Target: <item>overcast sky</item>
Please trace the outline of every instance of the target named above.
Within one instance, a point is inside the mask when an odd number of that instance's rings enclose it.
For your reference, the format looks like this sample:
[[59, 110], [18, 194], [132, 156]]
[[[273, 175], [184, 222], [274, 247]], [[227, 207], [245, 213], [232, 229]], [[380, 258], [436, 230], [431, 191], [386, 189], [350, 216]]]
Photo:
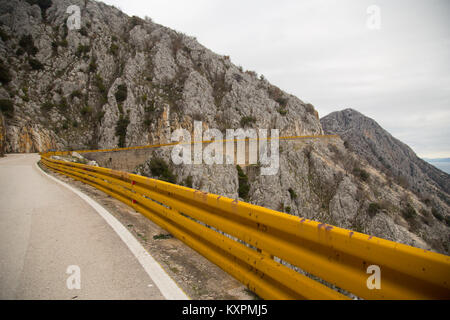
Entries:
[[[130, 15], [149, 16], [155, 22], [197, 38], [199, 42], [217, 53], [230, 56], [233, 63], [262, 74], [271, 82], [286, 91], [315, 106], [321, 117], [338, 110], [353, 108], [372, 118], [396, 137], [411, 146], [419, 156], [433, 158], [450, 156], [450, 1], [446, 0], [371, 0], [334, 1], [328, 0], [189, 0], [103, 0], [103, 2], [114, 5]], [[370, 5], [376, 5], [380, 9], [381, 29], [375, 30], [367, 27], [367, 21], [371, 15], [366, 12]]]

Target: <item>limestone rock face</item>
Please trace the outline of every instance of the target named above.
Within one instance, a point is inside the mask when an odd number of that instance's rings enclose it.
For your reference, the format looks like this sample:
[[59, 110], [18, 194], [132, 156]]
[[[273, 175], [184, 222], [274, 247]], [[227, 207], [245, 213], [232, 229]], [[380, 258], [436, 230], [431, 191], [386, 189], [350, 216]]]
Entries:
[[[53, 0], [51, 7], [44, 11], [37, 5], [30, 6], [26, 1], [12, 0], [0, 0], [0, 21], [7, 38], [0, 40], [2, 63], [8, 68], [12, 77], [10, 82], [2, 85], [9, 99], [14, 101], [15, 117], [7, 122], [7, 152], [43, 151], [43, 147], [54, 145], [75, 149], [98, 148], [151, 144], [169, 141], [167, 134], [181, 126], [192, 126], [193, 119], [202, 120], [208, 128], [240, 128], [242, 118], [249, 117], [255, 120], [251, 125], [263, 128], [278, 127], [287, 135], [313, 134], [322, 132], [315, 110], [295, 97], [283, 92], [252, 72], [244, 71], [231, 63], [228, 57], [217, 55], [201, 45], [193, 38], [140, 18], [127, 16], [115, 8], [99, 2], [79, 0]], [[28, 136], [20, 133], [29, 131], [28, 127], [30, 123], [41, 125], [50, 132], [41, 133], [53, 140], [48, 143], [31, 143], [21, 140]], [[65, 12], [70, 5], [78, 5], [81, 11], [81, 30], [68, 30], [66, 23], [69, 14]], [[127, 93], [123, 100], [116, 95], [119, 85], [126, 85]], [[39, 135], [42, 131], [33, 129], [34, 135]], [[122, 118], [123, 129], [117, 129]]]
[[346, 109], [338, 112], [334, 112], [321, 119], [321, 123], [326, 133], [340, 135], [350, 149], [368, 162], [374, 167], [383, 172], [389, 177], [395, 181], [418, 195], [428, 202], [438, 211], [448, 214], [450, 201], [450, 175], [440, 170], [417, 157], [413, 150], [405, 144], [395, 138], [373, 120], [354, 110], [350, 109]]
[[347, 109], [342, 111], [332, 113], [321, 119], [321, 123], [326, 133], [331, 134], [339, 134], [355, 152], [363, 157], [377, 168], [390, 173], [396, 177], [403, 178], [408, 185], [415, 191], [422, 192], [430, 191], [437, 187], [446, 193], [446, 202], [450, 201], [449, 193], [450, 191], [450, 175], [443, 172], [419, 158], [417, 156], [412, 149], [391, 135], [373, 120], [352, 109]]
[[59, 141], [54, 132], [52, 132], [38, 124], [32, 123], [26, 123], [21, 127], [11, 126], [7, 126], [7, 138], [10, 138], [12, 140], [7, 141], [6, 150], [11, 151], [10, 147], [12, 143], [17, 146], [14, 152], [22, 152], [26, 153], [35, 152], [39, 152], [42, 150], [46, 150], [62, 148], [64, 146]]

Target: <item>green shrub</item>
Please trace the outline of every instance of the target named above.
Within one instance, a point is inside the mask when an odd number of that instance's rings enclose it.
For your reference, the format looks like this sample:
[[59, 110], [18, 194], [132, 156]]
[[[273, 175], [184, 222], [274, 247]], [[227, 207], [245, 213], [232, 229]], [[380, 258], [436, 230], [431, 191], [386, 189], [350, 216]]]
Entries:
[[99, 74], [96, 74], [94, 81], [94, 83], [102, 96], [102, 102], [104, 105], [107, 101], [107, 90], [104, 84], [103, 79]]
[[98, 69], [97, 68], [96, 58], [92, 57], [90, 61], [89, 68], [89, 72], [94, 72]]
[[433, 207], [432, 210], [432, 215], [437, 219], [440, 221], [443, 221], [444, 219], [443, 215], [439, 213], [437, 209]]
[[118, 147], [121, 148], [125, 147], [126, 139], [127, 128], [130, 122], [128, 116], [124, 117], [123, 115], [120, 115], [119, 119], [116, 124], [115, 133], [119, 138]]
[[63, 110], [67, 110], [68, 106], [67, 99], [64, 97], [62, 97], [58, 105], [59, 109], [65, 111]]
[[83, 28], [80, 28], [79, 33], [82, 35], [87, 37], [88, 35], [87, 31], [85, 27], [81, 27]]
[[41, 110], [45, 112], [47, 112], [51, 110], [54, 106], [53, 102], [47, 101], [45, 102], [41, 105]]
[[60, 41], [59, 44], [60, 46], [64, 47], [68, 47], [68, 43], [67, 39], [64, 39]]
[[164, 234], [160, 233], [155, 236], [153, 236], [153, 239], [156, 240], [164, 240], [173, 238], [174, 237], [170, 234]]
[[40, 8], [42, 12], [42, 15], [44, 18], [46, 14], [46, 10], [51, 7], [52, 3], [52, 0], [25, 0], [31, 5], [37, 4]]
[[95, 117], [97, 122], [101, 122], [105, 114], [105, 111], [98, 111]]
[[155, 105], [155, 101], [153, 100], [151, 100], [148, 105], [147, 104], [144, 108], [145, 113], [149, 114], [153, 113], [156, 109]]
[[52, 41], [51, 45], [52, 47], [53, 52], [56, 53], [57, 53], [58, 46], [58, 42], [56, 41]]
[[75, 128], [79, 127], [78, 126], [78, 122], [75, 120], [72, 121], [72, 126]]
[[58, 78], [62, 77], [65, 73], [65, 70], [63, 69], [59, 69], [61, 70], [57, 70], [56, 73], [56, 77]]
[[288, 101], [288, 99], [286, 98], [279, 98], [275, 100], [278, 104], [279, 103], [280, 106], [285, 107], [287, 105]]
[[118, 104], [118, 109], [120, 114], [123, 114], [123, 107], [121, 103]]
[[9, 40], [11, 38], [9, 34], [7, 34], [7, 32], [0, 28], [0, 38], [1, 38], [3, 42], [5, 42]]
[[152, 239], [157, 240], [162, 240], [174, 238], [173, 237], [171, 234], [159, 234], [152, 237], [154, 238]]
[[255, 118], [251, 116], [245, 116], [241, 118], [240, 123], [242, 127], [245, 127], [256, 122], [256, 118]]
[[296, 195], [295, 191], [291, 188], [288, 189], [291, 199], [293, 200], [297, 198], [297, 193]]
[[417, 214], [415, 210], [409, 202], [403, 210], [402, 209], [402, 214], [405, 219], [410, 220], [415, 218]]
[[76, 52], [75, 53], [76, 56], [79, 57], [87, 55], [91, 49], [92, 48], [88, 45], [84, 45], [80, 44], [79, 45]]
[[119, 104], [120, 103], [126, 100], [127, 96], [127, 86], [122, 84], [120, 85], [118, 85], [115, 95], [116, 100]]
[[360, 172], [360, 177], [363, 181], [367, 181], [369, 177], [369, 173], [366, 171], [362, 169]]
[[151, 119], [147, 118], [145, 118], [143, 122], [145, 128], [149, 128], [151, 125]]
[[0, 81], [2, 84], [6, 84], [10, 82], [12, 79], [11, 74], [9, 69], [4, 63], [1, 59], [0, 61]]
[[277, 87], [275, 86], [271, 86], [268, 91], [269, 95], [270, 98], [278, 103], [281, 107], [285, 107], [287, 105], [288, 101], [288, 99], [284, 97], [284, 93]]
[[285, 212], [287, 213], [291, 213], [291, 208], [292, 207], [288, 206], [285, 208]]
[[14, 104], [12, 100], [8, 99], [0, 99], [0, 109], [2, 113], [6, 116], [10, 118], [13, 116], [14, 112]]
[[29, 58], [28, 60], [29, 64], [33, 70], [40, 70], [44, 69], [44, 65], [38, 60], [33, 58]]
[[446, 216], [444, 219], [447, 226], [450, 226], [450, 216]]
[[192, 188], [193, 186], [193, 180], [192, 176], [189, 175], [185, 180], [185, 186], [189, 188]]
[[115, 43], [112, 43], [109, 50], [109, 53], [115, 56], [117, 56], [119, 48]]
[[278, 111], [281, 115], [285, 116], [288, 112], [287, 110], [283, 108], [279, 108]]
[[33, 37], [30, 35], [23, 35], [19, 41], [19, 44], [22, 49], [30, 55], [33, 56], [39, 51], [35, 46], [34, 44]]
[[157, 177], [161, 180], [171, 183], [176, 183], [176, 179], [174, 174], [173, 173], [170, 169], [168, 165], [163, 159], [155, 157], [156, 158], [152, 158], [149, 165], [152, 175]]
[[84, 96], [83, 95], [80, 90], [74, 90], [71, 94], [70, 96], [72, 100], [73, 99], [76, 97], [80, 99]]
[[425, 197], [421, 199], [421, 200], [425, 205], [430, 206], [432, 202], [430, 198]]
[[381, 206], [377, 203], [370, 203], [368, 209], [368, 213], [370, 217], [374, 217], [381, 209]]
[[25, 52], [23, 48], [19, 47], [16, 51], [16, 55], [18, 56], [22, 56]]
[[363, 169], [356, 167], [353, 171], [354, 175], [358, 177], [363, 181], [367, 181], [369, 178], [369, 173]]
[[250, 186], [249, 184], [247, 175], [243, 172], [242, 168], [238, 165], [236, 166], [238, 173], [238, 179], [239, 185], [238, 189], [239, 197], [247, 201], [249, 196]]
[[80, 111], [81, 115], [85, 116], [92, 113], [92, 107], [88, 106], [84, 106]]
[[142, 25], [143, 24], [143, 20], [140, 18], [136, 16], [132, 16], [130, 19], [131, 29], [135, 28], [134, 27], [138, 25]]

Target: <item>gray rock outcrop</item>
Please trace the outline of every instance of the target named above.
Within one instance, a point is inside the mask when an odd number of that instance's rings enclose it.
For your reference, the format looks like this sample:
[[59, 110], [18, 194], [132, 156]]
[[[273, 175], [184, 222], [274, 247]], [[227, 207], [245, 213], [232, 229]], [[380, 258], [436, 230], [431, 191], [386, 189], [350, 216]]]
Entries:
[[428, 163], [418, 157], [411, 148], [394, 137], [380, 126], [377, 122], [352, 109], [348, 109], [332, 113], [320, 119], [324, 131], [328, 134], [338, 134], [344, 141], [348, 148], [364, 159], [374, 167], [383, 172], [399, 184], [417, 194], [422, 200], [431, 205], [437, 210], [441, 212], [448, 213], [450, 201], [450, 175], [440, 170]]

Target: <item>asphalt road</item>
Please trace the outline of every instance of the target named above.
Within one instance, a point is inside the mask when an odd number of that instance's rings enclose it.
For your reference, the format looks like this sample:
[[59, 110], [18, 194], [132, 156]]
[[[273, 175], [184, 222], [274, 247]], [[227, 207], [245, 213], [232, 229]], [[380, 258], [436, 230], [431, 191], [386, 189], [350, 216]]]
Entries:
[[[38, 154], [12, 154], [0, 159], [0, 299], [165, 299], [149, 275], [123, 241], [96, 211], [76, 194], [45, 176], [35, 165], [39, 158]], [[80, 272], [78, 278], [75, 271], [78, 267]], [[68, 277], [70, 280], [71, 290], [67, 284]], [[79, 282], [80, 289], [75, 288]]]

